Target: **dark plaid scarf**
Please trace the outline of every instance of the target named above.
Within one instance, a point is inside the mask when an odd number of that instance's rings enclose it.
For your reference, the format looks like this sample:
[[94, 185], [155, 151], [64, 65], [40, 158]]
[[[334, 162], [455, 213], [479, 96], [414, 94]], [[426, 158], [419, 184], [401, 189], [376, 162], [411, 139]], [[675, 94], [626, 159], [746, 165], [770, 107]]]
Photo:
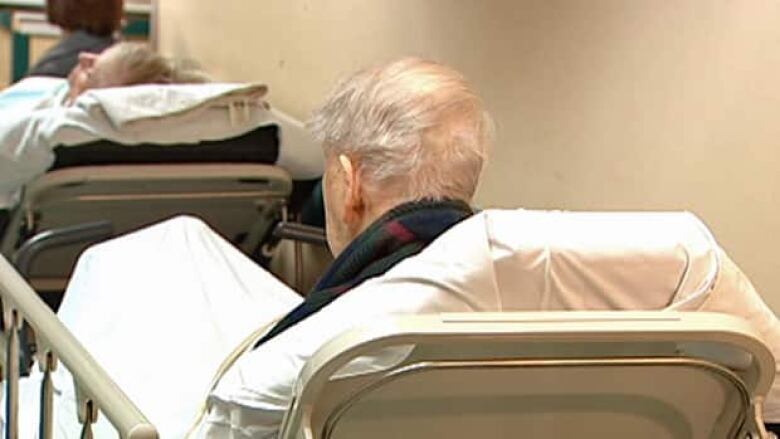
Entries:
[[399, 262], [418, 253], [452, 226], [471, 215], [472, 211], [466, 203], [458, 201], [432, 201], [428, 200], [403, 204], [386, 213], [364, 231], [339, 255], [303, 302], [284, 317], [263, 337], [256, 343], [255, 348], [323, 308], [341, 295], [369, 279], [383, 274]]

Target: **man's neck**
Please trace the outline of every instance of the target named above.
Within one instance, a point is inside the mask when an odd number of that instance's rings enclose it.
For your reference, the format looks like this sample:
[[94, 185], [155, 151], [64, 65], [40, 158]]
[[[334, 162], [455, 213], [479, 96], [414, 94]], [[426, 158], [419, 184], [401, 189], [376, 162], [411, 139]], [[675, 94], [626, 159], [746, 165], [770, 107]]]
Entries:
[[379, 219], [392, 209], [406, 203], [410, 202], [410, 200], [405, 200], [398, 198], [386, 198], [378, 202], [374, 202], [370, 205], [366, 206], [366, 212], [363, 216], [358, 228], [355, 232], [353, 236], [358, 236]]

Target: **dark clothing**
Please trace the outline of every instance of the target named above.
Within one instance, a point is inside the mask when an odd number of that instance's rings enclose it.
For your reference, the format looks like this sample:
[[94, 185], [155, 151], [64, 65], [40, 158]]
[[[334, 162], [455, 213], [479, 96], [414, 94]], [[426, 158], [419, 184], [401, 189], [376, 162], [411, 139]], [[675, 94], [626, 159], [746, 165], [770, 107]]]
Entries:
[[140, 144], [129, 146], [105, 140], [99, 140], [84, 144], [68, 146], [59, 146], [54, 149], [55, 161], [49, 170], [83, 166], [123, 165], [134, 164], [173, 164], [196, 163], [256, 163], [273, 164], [277, 162], [279, 154], [279, 128], [273, 124], [259, 127], [247, 133], [226, 139], [202, 141], [196, 144], [176, 144], [172, 145]]
[[10, 211], [9, 209], [5, 209], [0, 207], [0, 243], [2, 240], [3, 235], [4, 237], [5, 231], [10, 219]]
[[54, 77], [67, 78], [69, 74], [78, 63], [78, 57], [81, 52], [99, 53], [114, 44], [116, 41], [112, 36], [102, 37], [93, 35], [83, 31], [76, 31], [62, 38], [60, 42], [46, 53], [29, 71], [27, 76], [49, 76]]
[[344, 293], [373, 277], [380, 276], [403, 260], [420, 252], [429, 244], [454, 225], [471, 215], [472, 211], [466, 203], [458, 201], [432, 201], [431, 200], [403, 204], [391, 210], [377, 220], [349, 244], [333, 263], [303, 302], [284, 317], [263, 337], [256, 343], [256, 347], [323, 308]]
[[301, 210], [300, 221], [304, 224], [325, 229], [325, 218], [324, 201], [322, 183], [322, 179], [318, 179], [312, 188], [310, 188], [310, 192], [301, 206], [300, 212]]

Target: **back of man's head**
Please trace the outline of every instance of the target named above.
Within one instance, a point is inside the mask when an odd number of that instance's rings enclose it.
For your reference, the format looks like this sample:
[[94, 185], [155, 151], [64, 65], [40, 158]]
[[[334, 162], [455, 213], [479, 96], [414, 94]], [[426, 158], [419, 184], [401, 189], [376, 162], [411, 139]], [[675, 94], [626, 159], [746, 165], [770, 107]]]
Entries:
[[356, 163], [369, 195], [401, 202], [430, 198], [435, 199], [451, 198], [468, 201], [473, 197], [486, 156], [492, 125], [480, 99], [461, 75], [452, 69], [434, 62], [415, 58], [406, 58], [381, 66], [361, 71], [341, 82], [329, 96], [323, 106], [316, 111], [309, 125], [315, 136], [322, 144], [327, 158], [344, 154]]
[[156, 52], [147, 44], [128, 42], [119, 42], [100, 55], [106, 59], [107, 69], [104, 73], [108, 76], [106, 83], [112, 86], [124, 86], [144, 84], [169, 84], [202, 83], [209, 82], [208, 76], [194, 65], [189, 66], [184, 62], [163, 56]]

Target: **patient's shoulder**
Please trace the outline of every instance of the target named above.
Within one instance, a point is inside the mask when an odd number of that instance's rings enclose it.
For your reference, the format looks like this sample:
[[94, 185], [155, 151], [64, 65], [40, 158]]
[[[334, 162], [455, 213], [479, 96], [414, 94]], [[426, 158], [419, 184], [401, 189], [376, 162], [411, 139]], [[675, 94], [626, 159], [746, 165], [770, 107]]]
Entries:
[[50, 106], [57, 105], [56, 98], [60, 92], [67, 89], [67, 81], [61, 78], [45, 77], [28, 77], [14, 84], [0, 93], [0, 111], [12, 111], [16, 113], [35, 110]]

